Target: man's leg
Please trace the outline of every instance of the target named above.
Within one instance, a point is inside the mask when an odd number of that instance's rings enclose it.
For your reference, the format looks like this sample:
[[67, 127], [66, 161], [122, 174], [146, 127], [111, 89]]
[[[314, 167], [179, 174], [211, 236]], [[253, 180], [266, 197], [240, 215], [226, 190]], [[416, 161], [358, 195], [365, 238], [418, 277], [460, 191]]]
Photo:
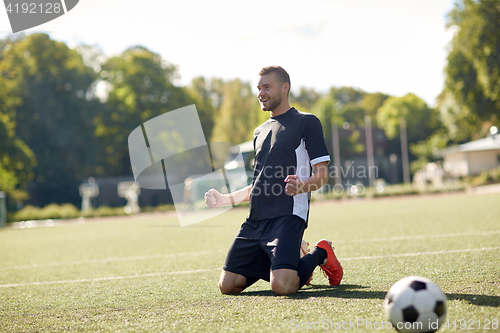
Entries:
[[297, 292], [299, 288], [299, 278], [296, 270], [288, 269], [277, 269], [271, 271], [271, 275], [270, 282], [271, 287], [274, 292], [279, 295], [287, 295], [292, 294]]
[[314, 270], [317, 266], [322, 265], [327, 257], [327, 253], [323, 248], [314, 247], [310, 252], [305, 255], [300, 259], [299, 264], [297, 271], [300, 281], [300, 288], [305, 285], [310, 278]]
[[226, 271], [222, 270], [219, 282], [219, 288], [222, 294], [237, 294], [241, 292], [245, 288], [246, 284], [246, 277], [241, 275]]
[[222, 294], [237, 294], [257, 281], [261, 278], [269, 281], [269, 273], [270, 261], [266, 253], [261, 249], [258, 237], [260, 233], [260, 223], [249, 221], [245, 221], [235, 237], [229, 249], [223, 269], [220, 276], [219, 284], [219, 288]]
[[246, 277], [242, 275], [234, 273], [224, 270], [222, 270], [219, 282], [219, 288], [222, 294], [237, 294], [239, 293], [260, 279], [251, 277]]
[[288, 295], [297, 292], [300, 286], [300, 281], [297, 272], [299, 266], [302, 238], [304, 232], [305, 226], [304, 220], [297, 216], [289, 215], [270, 220], [265, 235], [261, 240], [261, 244], [271, 260], [270, 285], [272, 290], [279, 295]]
[[308, 253], [300, 259], [298, 270], [286, 269], [279, 269], [271, 271], [271, 287], [273, 291], [280, 295], [286, 295], [295, 293], [302, 287], [303, 287], [310, 278], [315, 268], [323, 264], [327, 258], [327, 251], [319, 247], [315, 247], [312, 251]]

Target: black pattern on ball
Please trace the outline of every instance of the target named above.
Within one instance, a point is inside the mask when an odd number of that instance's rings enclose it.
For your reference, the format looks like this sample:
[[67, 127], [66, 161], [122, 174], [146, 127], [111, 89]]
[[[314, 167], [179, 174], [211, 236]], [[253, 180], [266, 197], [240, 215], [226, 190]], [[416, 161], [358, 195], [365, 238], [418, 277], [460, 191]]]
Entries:
[[410, 306], [402, 310], [403, 316], [404, 321], [413, 323], [414, 322], [416, 321], [419, 315], [419, 314], [416, 308], [412, 306]]
[[415, 291], [424, 290], [426, 289], [426, 285], [425, 282], [423, 282], [415, 280], [411, 283], [410, 287], [414, 289]]
[[446, 310], [445, 303], [442, 301], [437, 301], [435, 306], [434, 311], [438, 317], [441, 317], [444, 313], [445, 315]]

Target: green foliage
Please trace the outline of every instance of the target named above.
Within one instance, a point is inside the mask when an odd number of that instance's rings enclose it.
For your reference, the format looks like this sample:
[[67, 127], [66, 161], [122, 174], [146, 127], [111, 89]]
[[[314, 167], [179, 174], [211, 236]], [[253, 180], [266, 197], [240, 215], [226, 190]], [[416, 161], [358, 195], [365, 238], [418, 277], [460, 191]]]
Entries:
[[90, 210], [84, 213], [83, 212], [79, 212], [79, 216], [88, 217], [98, 217], [115, 216], [126, 215], [124, 208], [125, 207], [116, 207], [100, 206], [98, 207]]
[[0, 108], [0, 191], [4, 191], [14, 201], [19, 201], [27, 198], [27, 193], [23, 190], [29, 180], [34, 178], [33, 168], [36, 164], [36, 158], [31, 150], [19, 137], [15, 136], [15, 130], [14, 121], [8, 119], [7, 115], [2, 113]]
[[441, 121], [446, 130], [447, 135], [450, 141], [454, 143], [461, 143], [469, 141], [472, 139], [479, 139], [485, 135], [481, 135], [481, 123], [477, 119], [476, 115], [466, 108], [462, 107], [458, 104], [453, 96], [446, 88], [438, 97], [437, 101], [438, 105], [439, 115]]
[[311, 112], [311, 111], [322, 97], [322, 94], [318, 93], [312, 88], [301, 87], [298, 95], [296, 97], [292, 92], [290, 95], [290, 104], [296, 104], [297, 106], [296, 108], [302, 111]]
[[323, 131], [328, 151], [333, 155], [332, 134], [332, 123], [339, 124], [343, 123], [343, 118], [339, 115], [335, 106], [335, 102], [331, 98], [323, 97], [315, 104], [311, 112], [316, 115], [321, 122], [323, 127]]
[[377, 126], [377, 117], [378, 110], [389, 96], [385, 94], [381, 93], [375, 93], [371, 94], [364, 94], [361, 103], [360, 102], [361, 107], [365, 112], [365, 114], [371, 117], [371, 121], [373, 126]]
[[447, 134], [442, 131], [437, 131], [424, 140], [420, 141], [416, 143], [409, 143], [409, 149], [412, 154], [418, 158], [410, 164], [410, 166], [412, 174], [413, 173], [425, 167], [426, 164], [432, 162], [435, 158], [435, 153], [440, 150], [446, 147], [448, 143], [449, 139]]
[[[319, 99], [312, 109], [312, 113], [318, 116], [323, 126], [324, 135], [328, 150], [333, 153], [332, 140], [332, 123], [335, 123], [339, 129], [339, 142], [342, 152], [342, 158], [348, 159], [365, 151], [365, 144], [359, 142], [361, 135], [360, 129], [365, 129], [365, 115], [371, 115], [373, 117], [387, 96], [380, 93], [373, 94], [369, 94], [357, 89], [346, 87], [340, 88], [332, 88], [329, 94]], [[377, 123], [373, 120], [372, 124]]]
[[448, 56], [448, 63], [445, 70], [446, 78], [445, 86], [447, 91], [451, 92], [460, 107], [460, 116], [468, 118], [468, 123], [478, 129], [481, 122], [489, 120], [494, 121], [499, 121], [500, 98], [500, 7], [497, 0], [462, 0], [456, 3], [455, 7], [448, 16], [448, 27], [454, 27], [456, 32], [451, 44], [451, 50]]
[[110, 58], [103, 64], [100, 74], [103, 81], [107, 82], [110, 88], [104, 110], [95, 117], [94, 121], [96, 126], [95, 133], [102, 149], [99, 155], [99, 162], [102, 166], [101, 175], [112, 176], [126, 175], [131, 173], [128, 149], [128, 135], [138, 126], [150, 119], [169, 111], [191, 104], [195, 101], [184, 88], [174, 86], [173, 81], [178, 75], [176, 66], [168, 63], [159, 55], [141, 46], [134, 46], [124, 51], [121, 55]]
[[[500, 48], [500, 7], [497, 0], [482, 0], [478, 1], [468, 0], [463, 0], [456, 4], [454, 9], [449, 16], [449, 26], [456, 26], [458, 30], [453, 40], [453, 51], [461, 53], [465, 61], [469, 61], [485, 98], [500, 104], [500, 74], [499, 70], [500, 66], [499, 60]], [[455, 54], [451, 51], [450, 55]]]
[[[123, 207], [115, 207], [101, 206], [95, 209], [92, 209], [84, 213], [82, 212], [73, 205], [68, 203], [59, 205], [54, 203], [42, 208], [30, 205], [25, 206], [24, 208], [14, 213], [10, 214], [8, 218], [9, 222], [35, 220], [58, 219], [73, 219], [81, 217], [96, 217], [115, 216], [126, 215]], [[171, 205], [166, 205], [168, 206], [155, 209], [151, 208], [151, 207], [145, 210], [151, 212], [172, 210]]]
[[373, 188], [367, 189], [366, 194], [365, 192], [366, 197], [371, 197], [375, 198], [380, 197], [386, 197], [403, 196], [412, 195], [429, 194], [446, 193], [461, 192], [465, 191], [467, 186], [465, 183], [457, 182], [448, 183], [441, 187], [434, 187], [418, 188], [410, 184], [404, 184], [390, 185], [384, 186], [384, 191], [380, 192]]
[[389, 139], [393, 139], [399, 135], [400, 131], [400, 125], [402, 119], [406, 124], [408, 142], [415, 142], [426, 139], [435, 130], [440, 126], [437, 116], [436, 110], [429, 108], [423, 100], [411, 93], [401, 97], [388, 97], [378, 111], [376, 119], [379, 127], [382, 128]]
[[23, 190], [19, 188], [20, 181], [18, 179], [12, 172], [1, 167], [0, 164], [0, 191], [5, 192], [7, 196], [15, 201], [20, 201], [28, 198], [28, 194]]
[[238, 144], [252, 139], [254, 129], [258, 126], [259, 115], [258, 112], [264, 112], [259, 110], [258, 100], [252, 92], [250, 83], [235, 79], [224, 83], [221, 90], [224, 97], [219, 110], [215, 119], [215, 123], [211, 141], [216, 142], [229, 142]]
[[64, 219], [73, 218], [81, 216], [79, 211], [74, 205], [70, 204], [64, 204], [60, 205], [56, 204], [50, 204], [42, 208], [37, 207], [29, 205], [20, 210], [13, 214], [10, 220], [13, 221], [41, 220], [42, 219]]
[[212, 135], [214, 124], [214, 119], [215, 109], [213, 105], [213, 101], [210, 90], [206, 81], [205, 78], [200, 76], [193, 79], [191, 85], [188, 89], [188, 91], [195, 100], [197, 110], [204, 133], [206, 141], [209, 142]]
[[365, 93], [358, 89], [350, 87], [344, 87], [336, 88], [332, 87], [329, 93], [329, 97], [337, 102], [339, 107], [347, 103], [358, 103], [362, 101]]
[[[83, 64], [81, 57], [76, 51], [69, 49], [64, 43], [52, 41], [46, 34], [33, 34], [4, 47], [0, 64], [0, 70], [3, 74], [0, 78], [0, 113], [7, 122], [10, 147], [2, 147], [10, 151], [8, 155], [12, 161], [1, 161], [5, 165], [12, 164], [23, 165], [23, 171], [17, 176], [21, 187], [34, 176], [35, 182], [33, 188], [40, 195], [35, 199], [40, 203], [47, 203], [53, 201], [69, 201], [77, 199], [78, 194], [69, 188], [88, 173], [92, 159], [88, 146], [92, 141], [92, 114], [99, 109], [92, 102], [92, 92], [88, 89], [95, 78], [94, 72]], [[36, 158], [37, 163], [33, 170]]]
[[10, 50], [22, 39], [5, 39], [0, 42], [0, 191], [5, 191], [12, 200], [17, 201], [27, 198], [27, 193], [23, 190], [28, 182], [34, 178], [33, 168], [36, 166], [36, 158], [32, 151], [26, 144], [17, 134], [17, 127], [15, 110], [22, 102], [16, 83], [10, 78], [14, 75], [9, 67], [3, 61]]
[[500, 168], [496, 168], [491, 170], [481, 172], [481, 174], [475, 177], [471, 177], [466, 180], [473, 186], [487, 185], [488, 184], [500, 183]]

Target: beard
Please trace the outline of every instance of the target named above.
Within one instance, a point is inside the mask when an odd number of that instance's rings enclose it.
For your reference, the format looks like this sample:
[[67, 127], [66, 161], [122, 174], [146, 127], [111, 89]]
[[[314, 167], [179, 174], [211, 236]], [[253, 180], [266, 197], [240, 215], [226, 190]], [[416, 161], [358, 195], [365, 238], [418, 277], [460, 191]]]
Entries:
[[282, 100], [282, 96], [278, 94], [274, 95], [276, 96], [270, 96], [269, 99], [269, 105], [266, 107], [262, 106], [262, 110], [265, 111], [273, 111], [281, 104]]

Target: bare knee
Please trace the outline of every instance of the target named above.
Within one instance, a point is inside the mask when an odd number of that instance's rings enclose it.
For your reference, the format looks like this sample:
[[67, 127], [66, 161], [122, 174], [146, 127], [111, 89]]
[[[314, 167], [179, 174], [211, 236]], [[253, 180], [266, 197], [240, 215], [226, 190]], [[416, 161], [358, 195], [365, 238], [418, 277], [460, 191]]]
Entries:
[[243, 289], [242, 287], [232, 285], [228, 283], [225, 283], [221, 281], [219, 281], [219, 289], [222, 294], [229, 295], [236, 294], [240, 293]]
[[219, 289], [221, 293], [226, 295], [237, 294], [241, 292], [245, 288], [246, 282], [246, 278], [241, 275], [229, 272], [223, 270], [220, 277], [219, 284]]
[[281, 270], [276, 270], [271, 273], [271, 279], [270, 284], [272, 289], [276, 294], [281, 295], [289, 295], [297, 292], [299, 288], [299, 279], [296, 271], [292, 270], [284, 269], [279, 269]]
[[294, 284], [285, 282], [286, 281], [272, 281], [271, 283], [271, 287], [273, 291], [277, 294], [282, 296], [297, 293], [298, 289]]

